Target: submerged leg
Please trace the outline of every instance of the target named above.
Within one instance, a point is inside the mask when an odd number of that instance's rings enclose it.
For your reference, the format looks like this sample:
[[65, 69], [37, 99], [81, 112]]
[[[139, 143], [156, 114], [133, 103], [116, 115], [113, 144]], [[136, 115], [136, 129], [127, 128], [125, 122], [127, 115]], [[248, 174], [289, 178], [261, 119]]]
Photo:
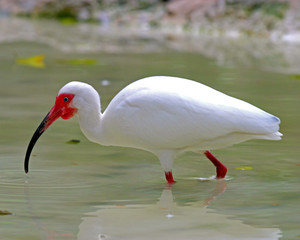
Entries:
[[158, 151], [156, 154], [158, 157], [161, 163], [163, 169], [165, 173], [166, 181], [167, 179], [168, 184], [172, 184], [175, 183], [172, 173], [173, 161], [177, 154], [177, 151], [175, 150], [160, 150], [162, 151]]
[[168, 183], [171, 184], [175, 183], [174, 179], [173, 178], [172, 171], [167, 171], [169, 172], [165, 172], [165, 176]]
[[227, 169], [225, 165], [220, 162], [217, 158], [213, 156], [213, 154], [208, 151], [205, 151], [204, 153], [209, 160], [213, 163], [216, 168], [216, 173], [217, 173], [216, 177], [217, 179], [222, 178], [224, 178], [227, 172]]

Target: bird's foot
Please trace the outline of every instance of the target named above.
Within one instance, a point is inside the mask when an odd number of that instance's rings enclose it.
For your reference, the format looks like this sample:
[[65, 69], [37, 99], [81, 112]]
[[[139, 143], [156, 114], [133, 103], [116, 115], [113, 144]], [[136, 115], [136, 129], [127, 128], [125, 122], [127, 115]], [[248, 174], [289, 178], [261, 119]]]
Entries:
[[221, 165], [216, 168], [217, 176], [216, 174], [216, 179], [221, 179], [225, 178], [227, 171], [227, 170], [226, 166], [221, 163]]
[[165, 172], [165, 176], [168, 183], [169, 184], [174, 184], [176, 182], [173, 178], [172, 171], [167, 171], [169, 172]]
[[226, 166], [219, 161], [213, 154], [208, 151], [205, 151], [204, 153], [209, 160], [213, 163], [216, 168], [216, 174], [217, 172], [216, 179], [220, 179], [225, 178], [227, 171], [227, 170]]

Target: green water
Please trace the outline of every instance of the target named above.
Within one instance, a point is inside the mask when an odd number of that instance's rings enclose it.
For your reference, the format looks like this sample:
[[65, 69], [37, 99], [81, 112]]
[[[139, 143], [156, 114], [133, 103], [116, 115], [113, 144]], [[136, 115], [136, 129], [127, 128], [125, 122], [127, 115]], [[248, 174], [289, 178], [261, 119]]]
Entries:
[[[89, 240], [98, 239], [206, 239], [300, 239], [300, 167], [299, 129], [300, 81], [283, 74], [264, 71], [254, 67], [220, 66], [198, 54], [169, 52], [150, 54], [68, 54], [34, 43], [20, 42], [0, 45], [0, 188], [0, 240], [79, 239]], [[209, 177], [215, 174], [215, 167], [201, 154], [185, 153], [176, 160], [173, 172], [177, 183], [171, 188], [167, 187], [159, 161], [151, 154], [139, 150], [114, 147], [105, 147], [89, 142], [80, 131], [76, 118], [66, 121], [59, 119], [42, 136], [33, 150], [28, 177], [23, 170], [23, 161], [28, 142], [37, 126], [53, 105], [58, 90], [67, 82], [77, 80], [91, 84], [100, 92], [103, 110], [116, 93], [132, 81], [151, 75], [168, 75], [189, 78], [201, 82], [228, 94], [247, 101], [281, 118], [281, 131], [284, 135], [283, 141], [251, 141], [213, 152], [228, 168], [228, 181], [199, 181], [196, 177]], [[17, 64], [17, 59], [41, 54], [45, 56], [45, 68], [38, 68]], [[70, 59], [96, 59], [81, 65]], [[81, 140], [76, 144], [66, 144], [71, 139]], [[244, 165], [249, 170], [240, 170]]]

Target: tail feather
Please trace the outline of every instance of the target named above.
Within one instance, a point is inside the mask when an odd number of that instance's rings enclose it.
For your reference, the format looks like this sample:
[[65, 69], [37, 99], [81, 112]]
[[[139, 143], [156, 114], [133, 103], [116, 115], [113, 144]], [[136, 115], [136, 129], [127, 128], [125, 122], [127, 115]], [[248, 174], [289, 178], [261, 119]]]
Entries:
[[281, 138], [283, 135], [283, 134], [279, 132], [274, 132], [276, 133], [272, 133], [263, 135], [256, 135], [256, 138], [259, 139], [274, 140], [281, 140]]

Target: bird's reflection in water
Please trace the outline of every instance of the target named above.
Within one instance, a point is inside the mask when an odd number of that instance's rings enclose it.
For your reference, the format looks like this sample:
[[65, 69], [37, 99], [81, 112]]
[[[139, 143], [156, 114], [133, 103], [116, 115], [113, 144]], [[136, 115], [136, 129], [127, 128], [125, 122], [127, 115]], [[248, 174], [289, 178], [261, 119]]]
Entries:
[[79, 226], [79, 231], [77, 236], [79, 240], [120, 239], [140, 240], [165, 239], [180, 240], [185, 239], [192, 240], [206, 239], [204, 240], [220, 239], [241, 240], [245, 239], [250, 240], [275, 240], [280, 238], [282, 232], [277, 228], [256, 228], [246, 224], [239, 220], [234, 219], [234, 216], [224, 215], [206, 207], [219, 196], [226, 191], [226, 184], [225, 180], [217, 180], [215, 188], [210, 197], [202, 201], [193, 203], [188, 205], [181, 205], [177, 204], [172, 192], [172, 186], [168, 185], [162, 192], [161, 196], [157, 204], [110, 205], [96, 206], [97, 210], [94, 212], [88, 213], [82, 218], [82, 222]]

